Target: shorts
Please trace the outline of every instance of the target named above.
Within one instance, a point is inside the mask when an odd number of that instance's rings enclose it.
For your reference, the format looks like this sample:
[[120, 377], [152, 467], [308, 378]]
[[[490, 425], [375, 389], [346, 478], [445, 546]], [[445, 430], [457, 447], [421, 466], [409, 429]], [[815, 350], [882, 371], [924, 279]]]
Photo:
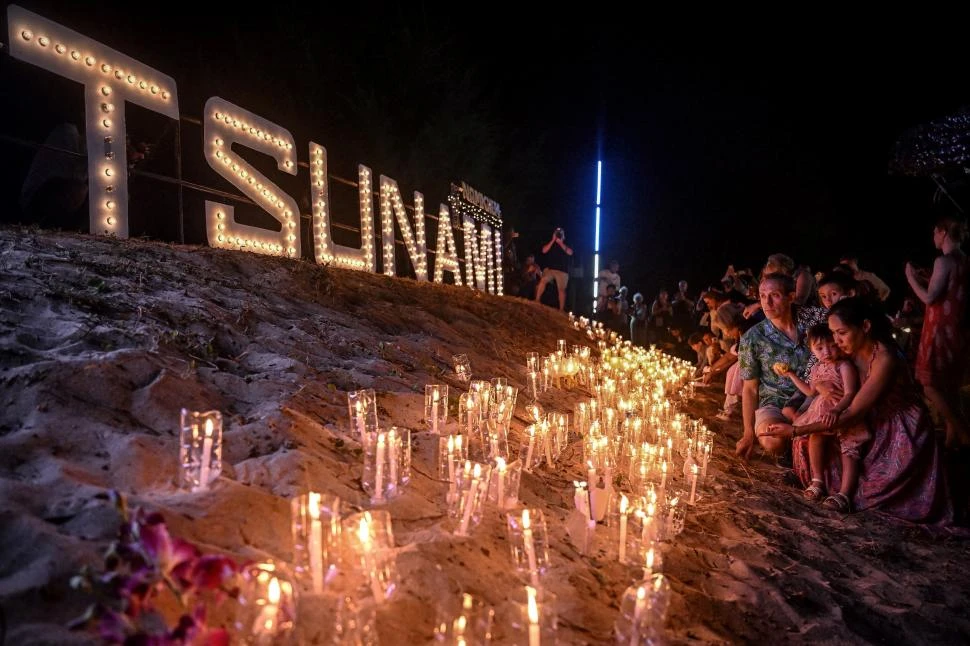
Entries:
[[547, 282], [551, 279], [555, 280], [558, 290], [565, 290], [568, 282], [568, 272], [557, 270], [549, 268], [543, 269], [542, 279]]
[[776, 406], [769, 405], [756, 409], [755, 414], [755, 431], [764, 425], [775, 423], [789, 424], [792, 422], [783, 415], [781, 409]]

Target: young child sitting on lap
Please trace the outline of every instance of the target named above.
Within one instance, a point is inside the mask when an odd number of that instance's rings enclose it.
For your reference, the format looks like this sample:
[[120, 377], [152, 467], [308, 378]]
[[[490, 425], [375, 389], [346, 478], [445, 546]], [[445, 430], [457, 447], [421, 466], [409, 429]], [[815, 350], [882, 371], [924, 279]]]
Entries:
[[[807, 335], [810, 348], [818, 362], [812, 367], [807, 384], [781, 363], [772, 367], [777, 373], [788, 377], [798, 389], [808, 397], [814, 397], [809, 407], [793, 421], [793, 435], [797, 436], [799, 427], [820, 422], [835, 422], [838, 416], [848, 408], [859, 387], [859, 377], [854, 365], [842, 355], [827, 325], [819, 323], [808, 330]], [[839, 492], [826, 498], [822, 504], [827, 508], [846, 512], [859, 475], [860, 447], [871, 437], [868, 429], [862, 424], [838, 431], [842, 464], [841, 488]], [[821, 500], [825, 494], [823, 480], [825, 439], [821, 433], [809, 436], [809, 459], [812, 481], [804, 493], [806, 498], [813, 501]]]

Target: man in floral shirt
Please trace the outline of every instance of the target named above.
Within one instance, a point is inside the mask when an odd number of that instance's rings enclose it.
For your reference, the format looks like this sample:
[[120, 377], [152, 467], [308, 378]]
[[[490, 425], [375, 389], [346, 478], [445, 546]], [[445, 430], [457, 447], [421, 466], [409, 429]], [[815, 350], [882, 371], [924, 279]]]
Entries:
[[786, 447], [787, 438], [756, 435], [773, 423], [789, 423], [782, 413], [782, 409], [796, 389], [791, 380], [779, 375], [778, 370], [790, 370], [805, 378], [811, 353], [804, 341], [807, 329], [816, 323], [824, 322], [825, 309], [815, 307], [793, 307], [796, 289], [792, 277], [778, 273], [770, 273], [763, 277], [759, 286], [761, 308], [766, 318], [746, 332], [741, 339], [738, 350], [740, 375], [743, 380], [742, 399], [743, 437], [737, 442], [736, 453], [744, 459], [749, 458], [757, 440], [767, 452], [777, 455], [783, 453]]

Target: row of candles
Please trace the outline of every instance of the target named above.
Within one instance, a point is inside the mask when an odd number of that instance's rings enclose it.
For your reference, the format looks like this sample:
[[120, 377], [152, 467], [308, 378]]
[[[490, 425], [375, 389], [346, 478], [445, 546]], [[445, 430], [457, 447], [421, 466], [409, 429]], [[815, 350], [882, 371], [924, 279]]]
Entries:
[[[446, 501], [457, 535], [467, 536], [480, 519], [486, 503], [504, 511], [516, 508], [521, 472], [541, 467], [554, 468], [562, 450], [569, 442], [571, 429], [581, 435], [588, 468], [586, 482], [576, 482], [576, 506], [591, 539], [599, 522], [616, 534], [618, 561], [644, 564], [644, 581], [635, 596], [633, 616], [641, 616], [645, 604], [660, 604], [654, 597], [663, 594], [664, 581], [652, 572], [659, 560], [656, 541], [672, 538], [683, 525], [685, 492], [681, 482], [673, 483], [673, 472], [684, 473], [691, 490], [687, 504], [695, 503], [699, 479], [703, 482], [712, 447], [711, 435], [703, 426], [676, 413], [664, 393], [685, 383], [688, 369], [660, 354], [601, 342], [599, 361], [592, 361], [588, 349], [574, 347], [568, 355], [564, 342], [542, 363], [561, 378], [585, 374], [582, 382], [595, 396], [579, 405], [570, 426], [568, 414], [544, 414], [536, 402], [526, 407], [525, 417], [534, 422], [525, 429], [514, 455], [510, 455], [508, 436], [518, 390], [502, 379], [469, 382], [469, 390], [459, 396], [459, 416], [450, 425], [447, 384], [431, 384], [425, 388], [425, 417], [430, 432], [439, 435], [439, 478], [448, 482]], [[350, 518], [358, 539], [342, 542], [338, 537], [348, 534], [346, 523], [339, 520], [339, 502], [314, 491], [293, 501], [294, 544], [297, 548], [297, 573], [309, 591], [319, 594], [337, 571], [341, 558], [353, 563], [376, 602], [386, 599], [395, 586], [393, 559], [387, 558], [393, 547], [389, 516]], [[363, 487], [372, 504], [382, 504], [399, 493], [410, 477], [411, 430], [394, 427], [380, 430], [374, 390], [348, 393], [350, 428], [364, 446]], [[183, 413], [182, 471], [187, 488], [203, 489], [221, 470], [221, 419], [217, 413]], [[540, 575], [548, 564], [547, 535], [541, 509], [506, 513], [512, 557], [530, 590], [542, 591]], [[639, 545], [630, 550], [633, 523], [639, 523]], [[527, 359], [527, 372], [531, 375], [541, 359], [531, 354]], [[377, 523], [384, 541], [372, 539], [368, 523]], [[470, 367], [456, 359], [456, 374], [470, 376]], [[631, 497], [614, 490], [614, 481], [628, 488]], [[683, 470], [673, 468], [676, 457], [684, 457]], [[280, 585], [265, 598], [280, 597]], [[572, 366], [565, 371], [552, 366]]]

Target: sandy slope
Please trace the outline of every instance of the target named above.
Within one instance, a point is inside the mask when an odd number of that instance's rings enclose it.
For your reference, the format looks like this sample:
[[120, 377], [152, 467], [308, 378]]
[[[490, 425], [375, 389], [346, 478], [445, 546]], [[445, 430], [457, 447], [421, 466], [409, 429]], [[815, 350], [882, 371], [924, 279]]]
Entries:
[[[81, 563], [95, 563], [118, 525], [114, 511], [97, 494], [116, 487], [137, 503], [163, 512], [176, 533], [205, 547], [245, 558], [290, 557], [287, 497], [311, 487], [363, 505], [356, 446], [342, 440], [346, 390], [374, 386], [386, 423], [422, 430], [422, 385], [435, 380], [458, 386], [449, 372], [451, 355], [467, 352], [477, 377], [506, 376], [523, 386], [525, 352], [551, 352], [557, 338], [584, 341], [557, 312], [515, 299], [238, 253], [6, 228], [0, 231], [0, 602], [9, 624], [8, 644], [83, 642], [59, 627], [82, 610], [87, 600], [66, 585]], [[674, 592], [666, 634], [671, 643], [954, 643], [970, 641], [970, 590], [964, 573], [970, 551], [966, 540], [931, 536], [921, 529], [868, 513], [845, 518], [820, 512], [780, 484], [779, 470], [763, 459], [744, 466], [729, 455], [737, 429], [713, 423], [720, 430], [712, 470], [714, 485], [664, 559]], [[435, 472], [430, 435], [416, 435], [414, 480], [405, 495], [391, 503], [405, 588], [378, 617], [385, 643], [426, 643], [439, 590], [464, 588], [500, 605], [517, 579], [511, 574], [502, 520], [493, 511], [469, 540], [452, 537], [443, 511], [444, 486], [428, 477]], [[582, 557], [567, 542], [561, 521], [571, 503], [571, 480], [581, 476], [575, 450], [558, 472], [525, 475], [521, 499], [544, 509], [551, 520], [553, 570], [547, 582], [559, 598], [563, 644], [607, 643], [620, 594], [636, 573], [601, 556]], [[190, 495], [173, 488], [179, 409], [221, 409], [228, 418], [224, 476], [210, 493]], [[541, 402], [548, 410], [568, 410], [586, 394], [574, 391], [545, 393]], [[302, 620], [303, 637], [313, 644], [326, 632], [326, 616], [309, 613]], [[714, 388], [701, 392], [690, 413], [711, 416], [719, 399]]]

